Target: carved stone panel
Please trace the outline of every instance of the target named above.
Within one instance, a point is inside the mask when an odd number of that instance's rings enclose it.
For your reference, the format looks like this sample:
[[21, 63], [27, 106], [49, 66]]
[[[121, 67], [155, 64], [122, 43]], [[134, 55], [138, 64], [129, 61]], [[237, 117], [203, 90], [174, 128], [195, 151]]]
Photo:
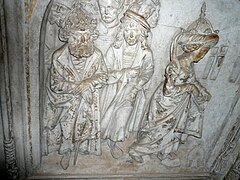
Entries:
[[[92, 171], [98, 172], [101, 168], [105, 169], [105, 174], [112, 172], [117, 173], [117, 167], [121, 164], [125, 166], [119, 171], [124, 174], [128, 172], [134, 172], [151, 173], [156, 167], [157, 173], [163, 172], [161, 168], [175, 168], [179, 173], [181, 168], [204, 172], [205, 161], [204, 148], [201, 141], [203, 130], [204, 111], [207, 106], [207, 102], [211, 100], [211, 94], [196, 78], [193, 65], [204, 59], [205, 55], [218, 43], [219, 38], [218, 33], [206, 17], [206, 3], [199, 7], [200, 15], [197, 20], [192, 19], [187, 27], [182, 27], [172, 39], [171, 45], [168, 49], [170, 56], [165, 71], [164, 77], [153, 89], [150, 85], [154, 72], [158, 70], [155, 65], [152, 41], [158, 37], [151, 31], [159, 24], [160, 2], [156, 0], [125, 2], [120, 0], [88, 1], [75, 0], [70, 2], [60, 1], [51, 1], [48, 6], [45, 15], [48, 19], [45, 24], [44, 46], [42, 56], [44, 63], [44, 94], [42, 133], [43, 165], [39, 172], [47, 172], [56, 163], [56, 171], [69, 173], [81, 168], [81, 174], [88, 174]], [[144, 170], [145, 167], [149, 167], [151, 172]], [[94, 167], [89, 166], [94, 162]], [[182, 154], [185, 150], [188, 154]]]
[[[0, 40], [7, 45], [4, 61], [1, 65], [1, 96], [1, 117], [5, 148], [6, 168], [11, 176], [17, 178], [19, 170], [21, 177], [24, 172], [29, 179], [57, 178], [88, 179], [162, 179], [210, 179], [214, 177], [223, 178], [226, 174], [230, 177], [237, 176], [236, 171], [239, 163], [237, 157], [239, 137], [239, 81], [239, 37], [233, 33], [240, 25], [240, 20], [237, 14], [240, 7], [239, 1], [231, 0], [207, 1], [175, 0], [32, 0], [27, 1], [19, 0], [18, 5], [23, 9], [17, 9], [22, 21], [14, 25], [22, 28], [10, 39], [10, 26], [6, 27], [8, 36]], [[24, 55], [18, 57], [10, 51], [12, 43], [17, 41], [24, 43], [24, 48], [19, 47]], [[10, 19], [6, 6], [2, 12], [1, 20]], [[22, 58], [18, 67], [14, 63], [17, 58]], [[16, 96], [18, 89], [24, 96], [20, 98]], [[18, 103], [21, 107], [16, 111]], [[8, 6], [14, 1], [10, 0]]]

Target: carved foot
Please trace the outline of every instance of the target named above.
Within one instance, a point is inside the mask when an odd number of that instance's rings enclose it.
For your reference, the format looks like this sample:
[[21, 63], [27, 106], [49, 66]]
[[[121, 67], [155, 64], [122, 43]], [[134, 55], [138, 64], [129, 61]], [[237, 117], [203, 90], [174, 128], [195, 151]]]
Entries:
[[177, 167], [181, 165], [180, 160], [174, 152], [170, 152], [172, 153], [166, 154], [158, 153], [157, 156], [159, 160], [160, 158], [161, 164], [163, 164], [164, 166], [171, 167]]
[[107, 143], [110, 149], [111, 154], [114, 159], [118, 159], [122, 157], [123, 155], [123, 150], [115, 144], [117, 143], [111, 140], [108, 140]]
[[131, 158], [134, 160], [139, 163], [143, 163], [144, 162], [142, 156], [131, 155]]
[[65, 170], [69, 167], [70, 158], [71, 156], [71, 152], [68, 152], [64, 154], [63, 155], [60, 162], [61, 167]]
[[136, 153], [134, 149], [130, 149], [129, 154], [130, 157], [134, 160], [139, 163], [143, 163], [144, 162], [142, 156], [140, 156], [137, 152]]
[[161, 164], [165, 165], [163, 166], [172, 167], [179, 167], [181, 165], [180, 160], [181, 159], [177, 158], [172, 160], [170, 159], [165, 159], [161, 161]]
[[122, 157], [123, 155], [123, 150], [116, 145], [114, 145], [111, 149], [110, 147], [110, 151], [113, 158], [118, 159]]

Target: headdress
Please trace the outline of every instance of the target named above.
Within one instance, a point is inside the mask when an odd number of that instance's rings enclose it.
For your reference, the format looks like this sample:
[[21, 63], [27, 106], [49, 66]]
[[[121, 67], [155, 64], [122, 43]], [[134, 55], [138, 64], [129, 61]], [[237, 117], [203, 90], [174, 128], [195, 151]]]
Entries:
[[218, 32], [218, 30], [214, 30], [212, 25], [210, 21], [206, 18], [206, 6], [205, 2], [204, 2], [201, 8], [201, 12], [199, 18], [187, 27], [187, 29], [183, 32], [183, 36], [180, 41], [182, 43], [193, 44], [200, 43], [200, 44], [204, 42], [204, 38], [200, 36], [202, 35], [213, 34], [217, 34]]
[[209, 40], [205, 37], [209, 35], [211, 36], [218, 33], [218, 31], [214, 30], [210, 21], [205, 17], [206, 15], [206, 5], [204, 2], [201, 8], [201, 12], [199, 18], [188, 26], [186, 30], [182, 28], [182, 32], [177, 35], [171, 45], [170, 56], [171, 54], [171, 60], [175, 59], [178, 51], [178, 46], [175, 46], [177, 43], [183, 47], [186, 45], [196, 45], [196, 49], [200, 47], [202, 45], [208, 43], [214, 45], [216, 44], [216, 39]]
[[71, 33], [73, 33], [76, 31], [88, 31], [93, 34], [96, 28], [97, 24], [97, 20], [95, 19], [94, 19], [88, 15], [87, 14], [80, 6], [75, 6], [65, 18], [60, 29], [60, 31], [59, 35], [62, 41], [67, 41]]
[[204, 2], [201, 8], [201, 12], [199, 18], [190, 25], [189, 24], [188, 28], [186, 29], [188, 32], [195, 33], [205, 34], [216, 33], [217, 35], [218, 31], [214, 30], [212, 25], [210, 21], [206, 18], [206, 3]]
[[127, 17], [135, 21], [144, 27], [145, 29], [150, 30], [150, 26], [143, 16], [142, 16], [138, 14], [133, 11], [129, 10], [128, 10], [124, 13], [124, 17]]

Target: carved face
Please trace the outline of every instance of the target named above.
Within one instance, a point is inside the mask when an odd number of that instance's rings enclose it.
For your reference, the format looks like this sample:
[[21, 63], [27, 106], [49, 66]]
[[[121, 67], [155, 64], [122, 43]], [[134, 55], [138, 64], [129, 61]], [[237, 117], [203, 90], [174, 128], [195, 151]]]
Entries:
[[187, 45], [182, 45], [182, 47], [183, 51], [188, 53], [191, 52], [192, 52], [200, 48], [201, 45], [199, 44], [185, 44]]
[[61, 25], [62, 21], [67, 13], [70, 11], [70, 8], [63, 4], [59, 3], [58, 4], [57, 2], [53, 4], [52, 7], [52, 8], [49, 15], [49, 19], [48, 19], [50, 23], [50, 24], [54, 24], [55, 23], [59, 26]]
[[120, 14], [121, 5], [119, 5], [116, 1], [110, 0], [99, 0], [98, 2], [101, 15], [102, 19], [105, 23], [110, 23], [114, 21], [114, 20], [118, 18], [119, 12]]
[[126, 22], [126, 24], [124, 32], [124, 38], [128, 45], [132, 46], [136, 44], [138, 41], [140, 36], [140, 32], [138, 24], [136, 22], [130, 21], [131, 22]]
[[75, 31], [70, 37], [68, 41], [69, 45], [68, 47], [69, 49], [70, 54], [77, 58], [86, 57], [88, 57], [92, 55], [94, 51], [94, 47], [92, 38], [90, 34], [91, 33], [89, 33], [85, 31], [84, 32], [80, 31]]

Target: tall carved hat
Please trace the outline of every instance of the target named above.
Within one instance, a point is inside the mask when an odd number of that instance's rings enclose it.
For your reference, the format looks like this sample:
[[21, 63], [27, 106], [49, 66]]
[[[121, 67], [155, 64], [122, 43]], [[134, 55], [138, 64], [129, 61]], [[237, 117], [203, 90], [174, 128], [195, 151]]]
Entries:
[[212, 25], [210, 21], [206, 18], [206, 5], [204, 2], [201, 8], [201, 12], [199, 18], [188, 26], [186, 30], [182, 33], [182, 36], [180, 40], [179, 39], [179, 44], [202, 44], [206, 41], [204, 37], [206, 36], [204, 35], [216, 34], [217, 36], [218, 30], [214, 30]]
[[216, 33], [217, 35], [218, 31], [213, 29], [213, 27], [211, 23], [206, 17], [206, 3], [204, 2], [201, 8], [201, 12], [199, 18], [191, 24], [190, 24], [186, 30], [189, 32], [194, 33], [206, 34], [215, 33]]

